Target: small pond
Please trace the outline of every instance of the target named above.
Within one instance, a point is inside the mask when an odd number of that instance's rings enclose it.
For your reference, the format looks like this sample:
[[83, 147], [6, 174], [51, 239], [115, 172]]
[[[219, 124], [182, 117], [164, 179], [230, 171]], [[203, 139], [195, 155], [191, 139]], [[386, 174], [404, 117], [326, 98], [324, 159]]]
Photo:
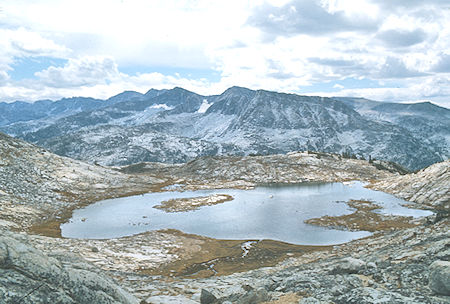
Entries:
[[[171, 191], [105, 200], [75, 211], [69, 222], [61, 225], [62, 236], [71, 238], [102, 239], [114, 238], [133, 235], [147, 231], [172, 228], [188, 233], [221, 239], [269, 239], [303, 245], [323, 245], [340, 244], [359, 238], [369, 236], [371, 232], [361, 231], [356, 232], [337, 230], [305, 224], [305, 220], [327, 215], [336, 216], [353, 213], [353, 209], [343, 203], [352, 199], [373, 201], [384, 208], [376, 212], [388, 214], [418, 217], [431, 214], [431, 212], [406, 208], [400, 205], [406, 202], [386, 193], [364, 188], [360, 181], [350, 183], [307, 183], [285, 186], [259, 186], [251, 190], [222, 189], [216, 190], [180, 191]], [[152, 207], [163, 201], [176, 198], [185, 198], [212, 195], [211, 194], [230, 194], [235, 199], [213, 206], [204, 206], [197, 210], [173, 213], [169, 213]]]

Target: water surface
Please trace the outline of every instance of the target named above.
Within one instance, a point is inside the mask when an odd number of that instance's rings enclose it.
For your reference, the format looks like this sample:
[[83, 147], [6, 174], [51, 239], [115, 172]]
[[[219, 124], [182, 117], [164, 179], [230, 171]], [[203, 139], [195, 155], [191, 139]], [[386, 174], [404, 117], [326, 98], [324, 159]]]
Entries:
[[[75, 211], [70, 221], [61, 225], [62, 237], [96, 239], [103, 239], [127, 236], [147, 231], [171, 228], [194, 234], [221, 239], [269, 239], [304, 245], [322, 245], [339, 244], [370, 235], [370, 232], [362, 231], [355, 232], [338, 230], [306, 224], [305, 220], [327, 215], [336, 216], [353, 213], [353, 209], [343, 203], [351, 199], [372, 201], [382, 206], [380, 213], [418, 217], [431, 214], [431, 212], [405, 208], [400, 205], [406, 202], [385, 193], [364, 188], [362, 182], [354, 182], [349, 184], [335, 183], [307, 183], [285, 186], [261, 186], [251, 190], [221, 189], [223, 190], [172, 191], [105, 200]], [[152, 207], [163, 201], [175, 198], [184, 198], [210, 195], [215, 193], [232, 195], [234, 200], [212, 206], [204, 206], [197, 210], [174, 213], [169, 213]]]

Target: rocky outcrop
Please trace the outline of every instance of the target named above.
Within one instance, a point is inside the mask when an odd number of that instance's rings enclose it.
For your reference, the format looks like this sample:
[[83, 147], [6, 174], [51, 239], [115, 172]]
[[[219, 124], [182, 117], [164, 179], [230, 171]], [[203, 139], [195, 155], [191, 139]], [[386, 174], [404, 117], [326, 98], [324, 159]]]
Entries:
[[417, 172], [401, 176], [392, 176], [373, 183], [371, 187], [375, 189], [390, 193], [407, 200], [418, 203], [422, 205], [443, 210], [450, 211], [450, 189], [449, 185], [450, 177], [450, 160], [449, 160], [433, 165]]
[[82, 304], [101, 303], [116, 304], [123, 303], [135, 304], [139, 301], [124, 290], [98, 270], [84, 261], [66, 252], [62, 254], [55, 254], [48, 256], [32, 247], [28, 243], [27, 237], [6, 231], [2, 231], [0, 238], [0, 303], [20, 303], [24, 304], [43, 303], [78, 303]]
[[341, 158], [341, 155], [334, 154], [311, 152], [291, 152], [293, 153], [265, 156], [227, 157], [205, 157], [180, 165], [171, 165], [156, 163], [142, 163], [120, 168], [123, 173], [157, 174], [161, 177], [174, 179], [179, 183], [187, 183], [187, 189], [202, 185], [209, 185], [214, 188], [234, 187], [230, 183], [245, 187], [260, 183], [296, 183], [313, 181], [324, 182], [339, 182], [349, 180], [368, 180], [381, 179], [398, 175], [403, 172], [387, 162], [378, 161], [373, 163], [363, 160]]

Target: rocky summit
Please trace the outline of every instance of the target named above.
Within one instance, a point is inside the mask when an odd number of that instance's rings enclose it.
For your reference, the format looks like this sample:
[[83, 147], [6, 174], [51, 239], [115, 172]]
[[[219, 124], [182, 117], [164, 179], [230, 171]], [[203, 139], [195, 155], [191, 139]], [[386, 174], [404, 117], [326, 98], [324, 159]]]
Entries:
[[[449, 199], [450, 161], [440, 162], [414, 173], [408, 173], [402, 167], [390, 162], [346, 158], [339, 154], [311, 152], [295, 152], [265, 156], [204, 157], [184, 164], [142, 163], [124, 167], [108, 168], [63, 157], [23, 141], [0, 134], [0, 303], [431, 303], [450, 303], [449, 281], [450, 265]], [[218, 240], [172, 230], [150, 231], [122, 238], [93, 240], [61, 238], [59, 225], [70, 219], [73, 210], [104, 199], [156, 191], [190, 190], [225, 188], [250, 188], [262, 183], [345, 182], [351, 180], [362, 180], [375, 189], [388, 192], [410, 201], [410, 207], [432, 210], [434, 214], [425, 218], [409, 219], [406, 227], [388, 226], [381, 222], [374, 224], [385, 227], [369, 237], [334, 246], [300, 246], [268, 240]], [[186, 210], [200, 207], [185, 200]], [[247, 91], [249, 97], [255, 92]]]
[[418, 104], [383, 103], [359, 98], [329, 98], [272, 92], [263, 90], [251, 90], [239, 87], [231, 87], [220, 95], [204, 96], [179, 88], [168, 90], [150, 90], [145, 94], [127, 91], [106, 100], [93, 100], [89, 104], [87, 99], [63, 99], [55, 102], [43, 101], [27, 104], [22, 103], [0, 104], [7, 114], [0, 117], [0, 130], [9, 134], [37, 144], [57, 154], [104, 165], [126, 165], [141, 162], [183, 163], [202, 156], [229, 155], [264, 155], [283, 154], [295, 151], [320, 151], [343, 154], [365, 159], [372, 158], [393, 161], [411, 170], [418, 170], [450, 157], [450, 110], [427, 102]]

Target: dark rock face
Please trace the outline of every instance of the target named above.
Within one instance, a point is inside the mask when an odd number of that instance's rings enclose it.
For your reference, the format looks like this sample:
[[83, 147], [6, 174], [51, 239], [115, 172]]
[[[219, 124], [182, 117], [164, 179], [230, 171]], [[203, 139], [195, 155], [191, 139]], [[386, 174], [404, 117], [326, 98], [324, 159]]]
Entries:
[[204, 289], [202, 289], [200, 299], [200, 303], [203, 304], [211, 304], [216, 303], [217, 299], [213, 294], [208, 291]]
[[[353, 98], [328, 98], [271, 92], [262, 90], [256, 91], [238, 87], [232, 87], [219, 96], [202, 96], [180, 88], [169, 90], [151, 90], [145, 94], [134, 92], [124, 92], [105, 101], [96, 101], [92, 108], [81, 107], [56, 115], [22, 117], [21, 122], [3, 121], [0, 130], [38, 144], [61, 155], [68, 156], [87, 161], [110, 165], [120, 165], [149, 160], [173, 163], [191, 160], [199, 156], [222, 155], [274, 154], [308, 150], [338, 153], [344, 152], [360, 157], [369, 157], [397, 162], [411, 170], [417, 170], [450, 157], [449, 131], [450, 127], [450, 110], [427, 103], [410, 105], [378, 102]], [[48, 104], [42, 103], [42, 107], [47, 108], [55, 104], [68, 104], [66, 100]], [[62, 142], [71, 142], [62, 149]], [[208, 107], [202, 108], [206, 101]]]
[[66, 254], [61, 256], [55, 255], [51, 257], [45, 255], [27, 244], [27, 237], [9, 232], [2, 231], [0, 238], [0, 303], [7, 303], [87, 303], [139, 303], [136, 299], [92, 266], [77, 258]]

